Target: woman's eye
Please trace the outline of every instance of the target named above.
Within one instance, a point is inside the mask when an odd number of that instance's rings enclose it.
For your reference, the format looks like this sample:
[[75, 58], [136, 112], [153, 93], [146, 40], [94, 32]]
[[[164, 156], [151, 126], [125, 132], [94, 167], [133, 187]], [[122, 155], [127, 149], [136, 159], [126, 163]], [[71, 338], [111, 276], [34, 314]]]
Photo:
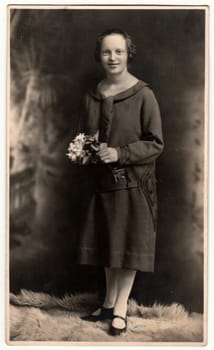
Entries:
[[[106, 51], [102, 51], [101, 53], [103, 56], [107, 56], [111, 54], [112, 53], [108, 50], [104, 50]], [[115, 49], [115, 53], [118, 55], [121, 55], [124, 51], [125, 50], [118, 49], [116, 51]]]
[[103, 51], [102, 54], [104, 56], [109, 55], [109, 51]]
[[119, 49], [115, 51], [117, 52], [115, 53], [119, 54], [119, 55], [124, 53], [124, 50]]

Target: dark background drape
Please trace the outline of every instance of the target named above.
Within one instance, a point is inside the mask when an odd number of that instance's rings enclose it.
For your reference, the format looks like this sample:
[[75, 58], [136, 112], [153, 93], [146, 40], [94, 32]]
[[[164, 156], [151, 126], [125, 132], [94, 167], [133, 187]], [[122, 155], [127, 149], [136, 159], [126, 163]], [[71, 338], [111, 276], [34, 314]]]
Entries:
[[[188, 9], [177, 10], [113, 9], [82, 9], [78, 10], [40, 9], [12, 9], [10, 18], [11, 91], [12, 128], [16, 130], [23, 116], [25, 122], [21, 124], [22, 144], [21, 149], [19, 140], [14, 141], [13, 149], [28, 158], [22, 170], [13, 169], [13, 164], [16, 154], [11, 156], [11, 201], [13, 201], [14, 189], [18, 184], [32, 180], [32, 184], [20, 188], [20, 194], [32, 193], [32, 202], [19, 211], [11, 207], [10, 218], [10, 288], [12, 292], [19, 292], [20, 288], [24, 288], [58, 294], [99, 290], [102, 296], [105, 282], [103, 270], [86, 266], [77, 266], [72, 263], [73, 244], [80, 220], [78, 206], [81, 191], [79, 190], [80, 180], [65, 155], [69, 140], [75, 135], [82, 95], [87, 88], [97, 83], [102, 76], [102, 71], [94, 61], [93, 52], [97, 35], [106, 28], [119, 27], [127, 31], [134, 39], [137, 49], [137, 55], [130, 69], [137, 77], [149, 83], [159, 101], [162, 117], [165, 149], [157, 164], [157, 178], [159, 210], [155, 273], [138, 273], [131, 296], [139, 302], [149, 304], [155, 301], [166, 303], [180, 302], [191, 311], [203, 311], [204, 249], [203, 245], [204, 235], [203, 218], [204, 144], [204, 90], [205, 14], [204, 10]], [[29, 154], [32, 161], [29, 171]]]

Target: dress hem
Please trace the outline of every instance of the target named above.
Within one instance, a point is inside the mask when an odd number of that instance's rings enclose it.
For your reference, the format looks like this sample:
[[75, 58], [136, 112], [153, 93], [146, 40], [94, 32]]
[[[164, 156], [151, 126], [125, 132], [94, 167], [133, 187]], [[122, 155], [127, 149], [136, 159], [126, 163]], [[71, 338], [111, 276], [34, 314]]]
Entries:
[[118, 253], [107, 256], [104, 255], [100, 256], [100, 253], [96, 253], [93, 249], [84, 248], [80, 250], [77, 260], [76, 258], [76, 263], [82, 265], [87, 265], [108, 267], [113, 268], [130, 269], [139, 271], [144, 272], [154, 272], [154, 255], [150, 254], [140, 254], [128, 252], [124, 254]]

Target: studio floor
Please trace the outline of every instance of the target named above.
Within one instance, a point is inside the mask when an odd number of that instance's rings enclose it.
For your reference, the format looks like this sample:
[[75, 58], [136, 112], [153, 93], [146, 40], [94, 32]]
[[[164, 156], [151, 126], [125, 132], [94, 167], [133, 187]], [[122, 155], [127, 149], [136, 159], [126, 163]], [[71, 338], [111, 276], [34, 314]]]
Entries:
[[108, 335], [108, 330], [110, 325], [110, 321], [101, 321], [94, 323], [84, 321], [79, 317], [89, 313], [99, 305], [98, 299], [96, 294], [85, 294], [66, 295], [62, 298], [57, 297], [42, 293], [37, 293], [25, 290], [22, 290], [19, 295], [10, 294], [10, 304], [8, 312], [8, 344], [12, 345], [21, 344], [27, 345], [33, 342], [38, 345], [41, 341], [45, 346], [47, 342], [56, 343], [66, 342], [66, 344], [77, 342], [78, 345], [94, 342], [97, 344], [124, 343], [131, 345], [139, 344], [149, 345], [152, 343], [158, 344], [169, 343], [178, 343], [182, 346], [184, 342], [190, 345], [196, 344], [200, 345], [204, 344], [204, 324], [203, 315], [198, 313], [193, 313], [189, 314], [182, 305], [178, 304], [165, 305], [155, 304], [150, 307], [139, 305], [132, 299], [129, 301], [128, 310], [128, 327], [127, 331], [124, 335], [115, 337]]

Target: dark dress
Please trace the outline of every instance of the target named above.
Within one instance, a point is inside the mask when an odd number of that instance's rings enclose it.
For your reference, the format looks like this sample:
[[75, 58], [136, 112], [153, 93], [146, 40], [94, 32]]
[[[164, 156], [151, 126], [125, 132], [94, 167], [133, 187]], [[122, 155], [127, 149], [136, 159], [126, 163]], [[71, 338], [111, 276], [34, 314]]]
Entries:
[[152, 91], [147, 84], [140, 80], [135, 85], [120, 93], [106, 98], [102, 97], [98, 90], [88, 92], [85, 97], [84, 110], [82, 117], [81, 132], [93, 135], [99, 130], [99, 141], [108, 143], [108, 147], [114, 147], [118, 150], [119, 159], [117, 163], [105, 164], [94, 164], [81, 166], [81, 170], [84, 174], [81, 179], [81, 185], [84, 190], [81, 205], [81, 224], [77, 247], [77, 263], [110, 267], [127, 268], [142, 271], [154, 271], [157, 212], [155, 166], [156, 159], [163, 150], [163, 144], [160, 113], [157, 101]]

